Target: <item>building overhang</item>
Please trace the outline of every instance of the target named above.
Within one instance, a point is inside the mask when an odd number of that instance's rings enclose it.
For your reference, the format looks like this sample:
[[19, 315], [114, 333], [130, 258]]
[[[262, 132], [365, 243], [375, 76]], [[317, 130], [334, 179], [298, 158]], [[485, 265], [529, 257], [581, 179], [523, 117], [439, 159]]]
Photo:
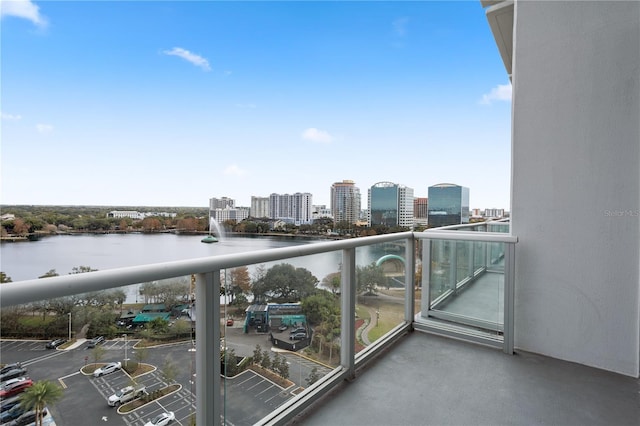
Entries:
[[507, 72], [511, 80], [512, 73], [513, 47], [514, 2], [513, 0], [504, 1], [498, 0], [481, 0], [481, 4], [486, 10], [486, 16]]

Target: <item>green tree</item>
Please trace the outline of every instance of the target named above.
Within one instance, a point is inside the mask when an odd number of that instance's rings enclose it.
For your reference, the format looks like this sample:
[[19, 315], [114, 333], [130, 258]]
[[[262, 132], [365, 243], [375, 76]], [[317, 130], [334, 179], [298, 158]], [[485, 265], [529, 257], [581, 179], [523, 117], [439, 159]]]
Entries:
[[339, 299], [328, 291], [324, 290], [319, 290], [314, 294], [302, 300], [302, 310], [306, 316], [309, 323], [316, 325], [328, 320], [330, 317], [335, 316], [339, 317], [341, 312]]
[[171, 333], [176, 337], [183, 337], [191, 334], [192, 328], [190, 322], [185, 319], [181, 318], [177, 319], [171, 327]]
[[50, 270], [44, 274], [38, 277], [39, 278], [45, 278], [59, 276], [55, 269], [52, 269]]
[[258, 344], [257, 344], [253, 352], [253, 363], [259, 365], [261, 364], [262, 360], [262, 350], [260, 345]]
[[35, 382], [32, 386], [26, 389], [20, 396], [21, 405], [27, 410], [36, 412], [36, 425], [41, 426], [43, 423], [43, 410], [46, 406], [50, 406], [55, 404], [63, 398], [63, 391], [61, 387], [47, 380]]
[[266, 369], [270, 369], [271, 367], [271, 359], [268, 351], [266, 350], [265, 349], [262, 353], [261, 361], [260, 366]]
[[224, 361], [224, 369], [223, 374], [228, 377], [234, 377], [238, 372], [238, 363], [236, 355], [234, 349], [226, 348], [221, 354], [222, 358]]
[[341, 279], [341, 272], [335, 272], [326, 276], [322, 281], [323, 286], [330, 289], [334, 295], [340, 293]]
[[286, 302], [294, 302], [299, 301], [312, 294], [313, 294], [319, 281], [310, 271], [304, 268], [296, 268], [289, 264], [283, 263], [274, 266], [267, 271], [266, 274], [253, 284], [253, 290], [254, 296], [261, 301]]
[[11, 277], [7, 276], [4, 272], [0, 272], [0, 283], [7, 283], [12, 282], [12, 281]]
[[226, 279], [225, 287], [228, 287], [231, 298], [230, 304], [245, 299], [242, 296], [251, 294], [251, 280], [249, 274], [248, 267], [243, 266], [229, 270]]
[[387, 280], [384, 274], [383, 268], [372, 262], [371, 264], [363, 267], [357, 267], [356, 278], [357, 276], [357, 288], [359, 292], [369, 294], [376, 294], [376, 287], [380, 287], [385, 286]]
[[287, 379], [289, 376], [289, 369], [288, 364], [285, 357], [283, 357], [276, 353], [272, 362], [272, 370], [283, 378]]
[[160, 317], [156, 317], [147, 323], [147, 329], [148, 329], [155, 333], [159, 334], [166, 333], [168, 330], [168, 321], [163, 318]]

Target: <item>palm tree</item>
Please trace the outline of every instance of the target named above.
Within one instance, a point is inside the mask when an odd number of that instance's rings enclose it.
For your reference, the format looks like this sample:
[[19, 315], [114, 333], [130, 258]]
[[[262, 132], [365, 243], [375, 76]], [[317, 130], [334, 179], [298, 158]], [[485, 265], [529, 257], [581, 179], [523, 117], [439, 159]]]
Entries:
[[59, 401], [63, 397], [63, 392], [62, 388], [47, 380], [45, 380], [36, 382], [22, 393], [20, 398], [22, 406], [27, 410], [34, 410], [36, 413], [36, 426], [42, 426], [43, 422], [43, 410], [48, 405], [52, 405]]

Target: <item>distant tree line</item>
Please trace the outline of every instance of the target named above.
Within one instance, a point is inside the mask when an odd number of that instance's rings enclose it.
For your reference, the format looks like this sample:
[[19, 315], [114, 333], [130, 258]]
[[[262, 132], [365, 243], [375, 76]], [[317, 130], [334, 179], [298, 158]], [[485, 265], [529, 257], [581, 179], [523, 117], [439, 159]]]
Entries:
[[[169, 230], [179, 232], [204, 232], [209, 231], [208, 208], [144, 207], [88, 206], [2, 206], [2, 212], [13, 214], [16, 218], [0, 222], [0, 237], [26, 236], [33, 234], [50, 234], [80, 232], [157, 232]], [[377, 225], [370, 227], [357, 225], [347, 222], [335, 222], [329, 218], [319, 218], [311, 224], [296, 225], [287, 223], [274, 226], [277, 221], [273, 219], [250, 217], [242, 221], [228, 220], [221, 224], [227, 233], [265, 234], [272, 233], [307, 235], [333, 235], [339, 237], [358, 237], [406, 231], [410, 228]], [[134, 210], [142, 212], [160, 211], [172, 213], [177, 213], [175, 217], [150, 216], [140, 220], [128, 218], [111, 218], [106, 216], [112, 210]]]
[[[317, 286], [320, 282], [309, 270], [281, 262], [268, 269], [263, 265], [257, 266], [252, 277], [246, 266], [221, 271], [222, 293], [230, 296], [230, 304], [245, 308], [250, 298], [256, 303], [274, 302], [279, 303], [300, 302], [309, 325], [314, 327], [313, 347], [320, 353], [327, 353], [330, 359], [339, 352], [339, 341], [341, 318], [340, 298], [341, 274], [337, 271], [326, 276], [322, 281], [324, 288]], [[122, 313], [126, 295], [121, 288], [109, 291], [93, 292], [36, 302], [27, 305], [5, 308], [0, 313], [0, 331], [3, 336], [19, 336], [30, 335], [43, 338], [67, 335], [68, 317], [70, 312], [75, 330], [88, 325], [87, 337], [98, 335], [113, 336], [120, 333], [115, 321]], [[147, 303], [162, 303], [168, 311], [182, 304], [192, 303], [195, 297], [191, 279], [185, 278], [175, 278], [166, 280], [141, 283], [140, 292]], [[381, 266], [372, 263], [365, 266], [358, 266], [356, 272], [357, 292], [361, 294], [375, 294], [378, 287], [386, 286], [387, 279]], [[176, 323], [171, 331], [166, 320], [159, 318], [149, 322], [143, 337], [150, 337], [155, 334], [177, 333], [182, 334], [190, 332], [188, 324]], [[96, 271], [88, 266], [77, 266], [69, 274], [86, 273]], [[38, 278], [59, 276], [53, 268]], [[11, 281], [11, 277], [0, 271], [0, 278], [3, 283]]]

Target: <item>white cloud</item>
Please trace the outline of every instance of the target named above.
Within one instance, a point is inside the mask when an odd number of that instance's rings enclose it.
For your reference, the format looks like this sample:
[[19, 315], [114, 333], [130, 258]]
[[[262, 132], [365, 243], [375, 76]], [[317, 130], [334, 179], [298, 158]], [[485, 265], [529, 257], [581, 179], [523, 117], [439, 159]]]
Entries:
[[393, 29], [396, 35], [400, 37], [406, 36], [409, 19], [405, 17], [400, 18], [396, 19], [392, 22]]
[[0, 17], [11, 16], [22, 18], [29, 20], [39, 27], [47, 27], [47, 20], [39, 11], [39, 6], [35, 5], [31, 0], [2, 0], [0, 3]]
[[54, 129], [52, 125], [46, 124], [37, 124], [36, 127], [37, 131], [42, 134], [44, 134], [51, 133], [53, 130]]
[[2, 120], [13, 121], [21, 120], [23, 118], [19, 115], [9, 114], [8, 113], [0, 112], [0, 117]]
[[488, 94], [484, 94], [479, 104], [489, 105], [496, 101], [511, 101], [512, 97], [512, 87], [510, 83], [505, 85], [499, 85], [491, 89], [491, 90]]
[[225, 168], [223, 173], [226, 175], [240, 176], [244, 176], [247, 172], [239, 167], [237, 164], [231, 164]]
[[175, 47], [170, 50], [166, 50], [162, 53], [172, 56], [177, 56], [184, 59], [192, 64], [201, 68], [206, 71], [210, 71], [211, 69], [208, 60], [201, 56], [193, 53], [185, 49], [179, 47]]
[[301, 135], [303, 139], [312, 141], [317, 142], [328, 143], [332, 142], [334, 138], [327, 132], [314, 128], [305, 129]]

